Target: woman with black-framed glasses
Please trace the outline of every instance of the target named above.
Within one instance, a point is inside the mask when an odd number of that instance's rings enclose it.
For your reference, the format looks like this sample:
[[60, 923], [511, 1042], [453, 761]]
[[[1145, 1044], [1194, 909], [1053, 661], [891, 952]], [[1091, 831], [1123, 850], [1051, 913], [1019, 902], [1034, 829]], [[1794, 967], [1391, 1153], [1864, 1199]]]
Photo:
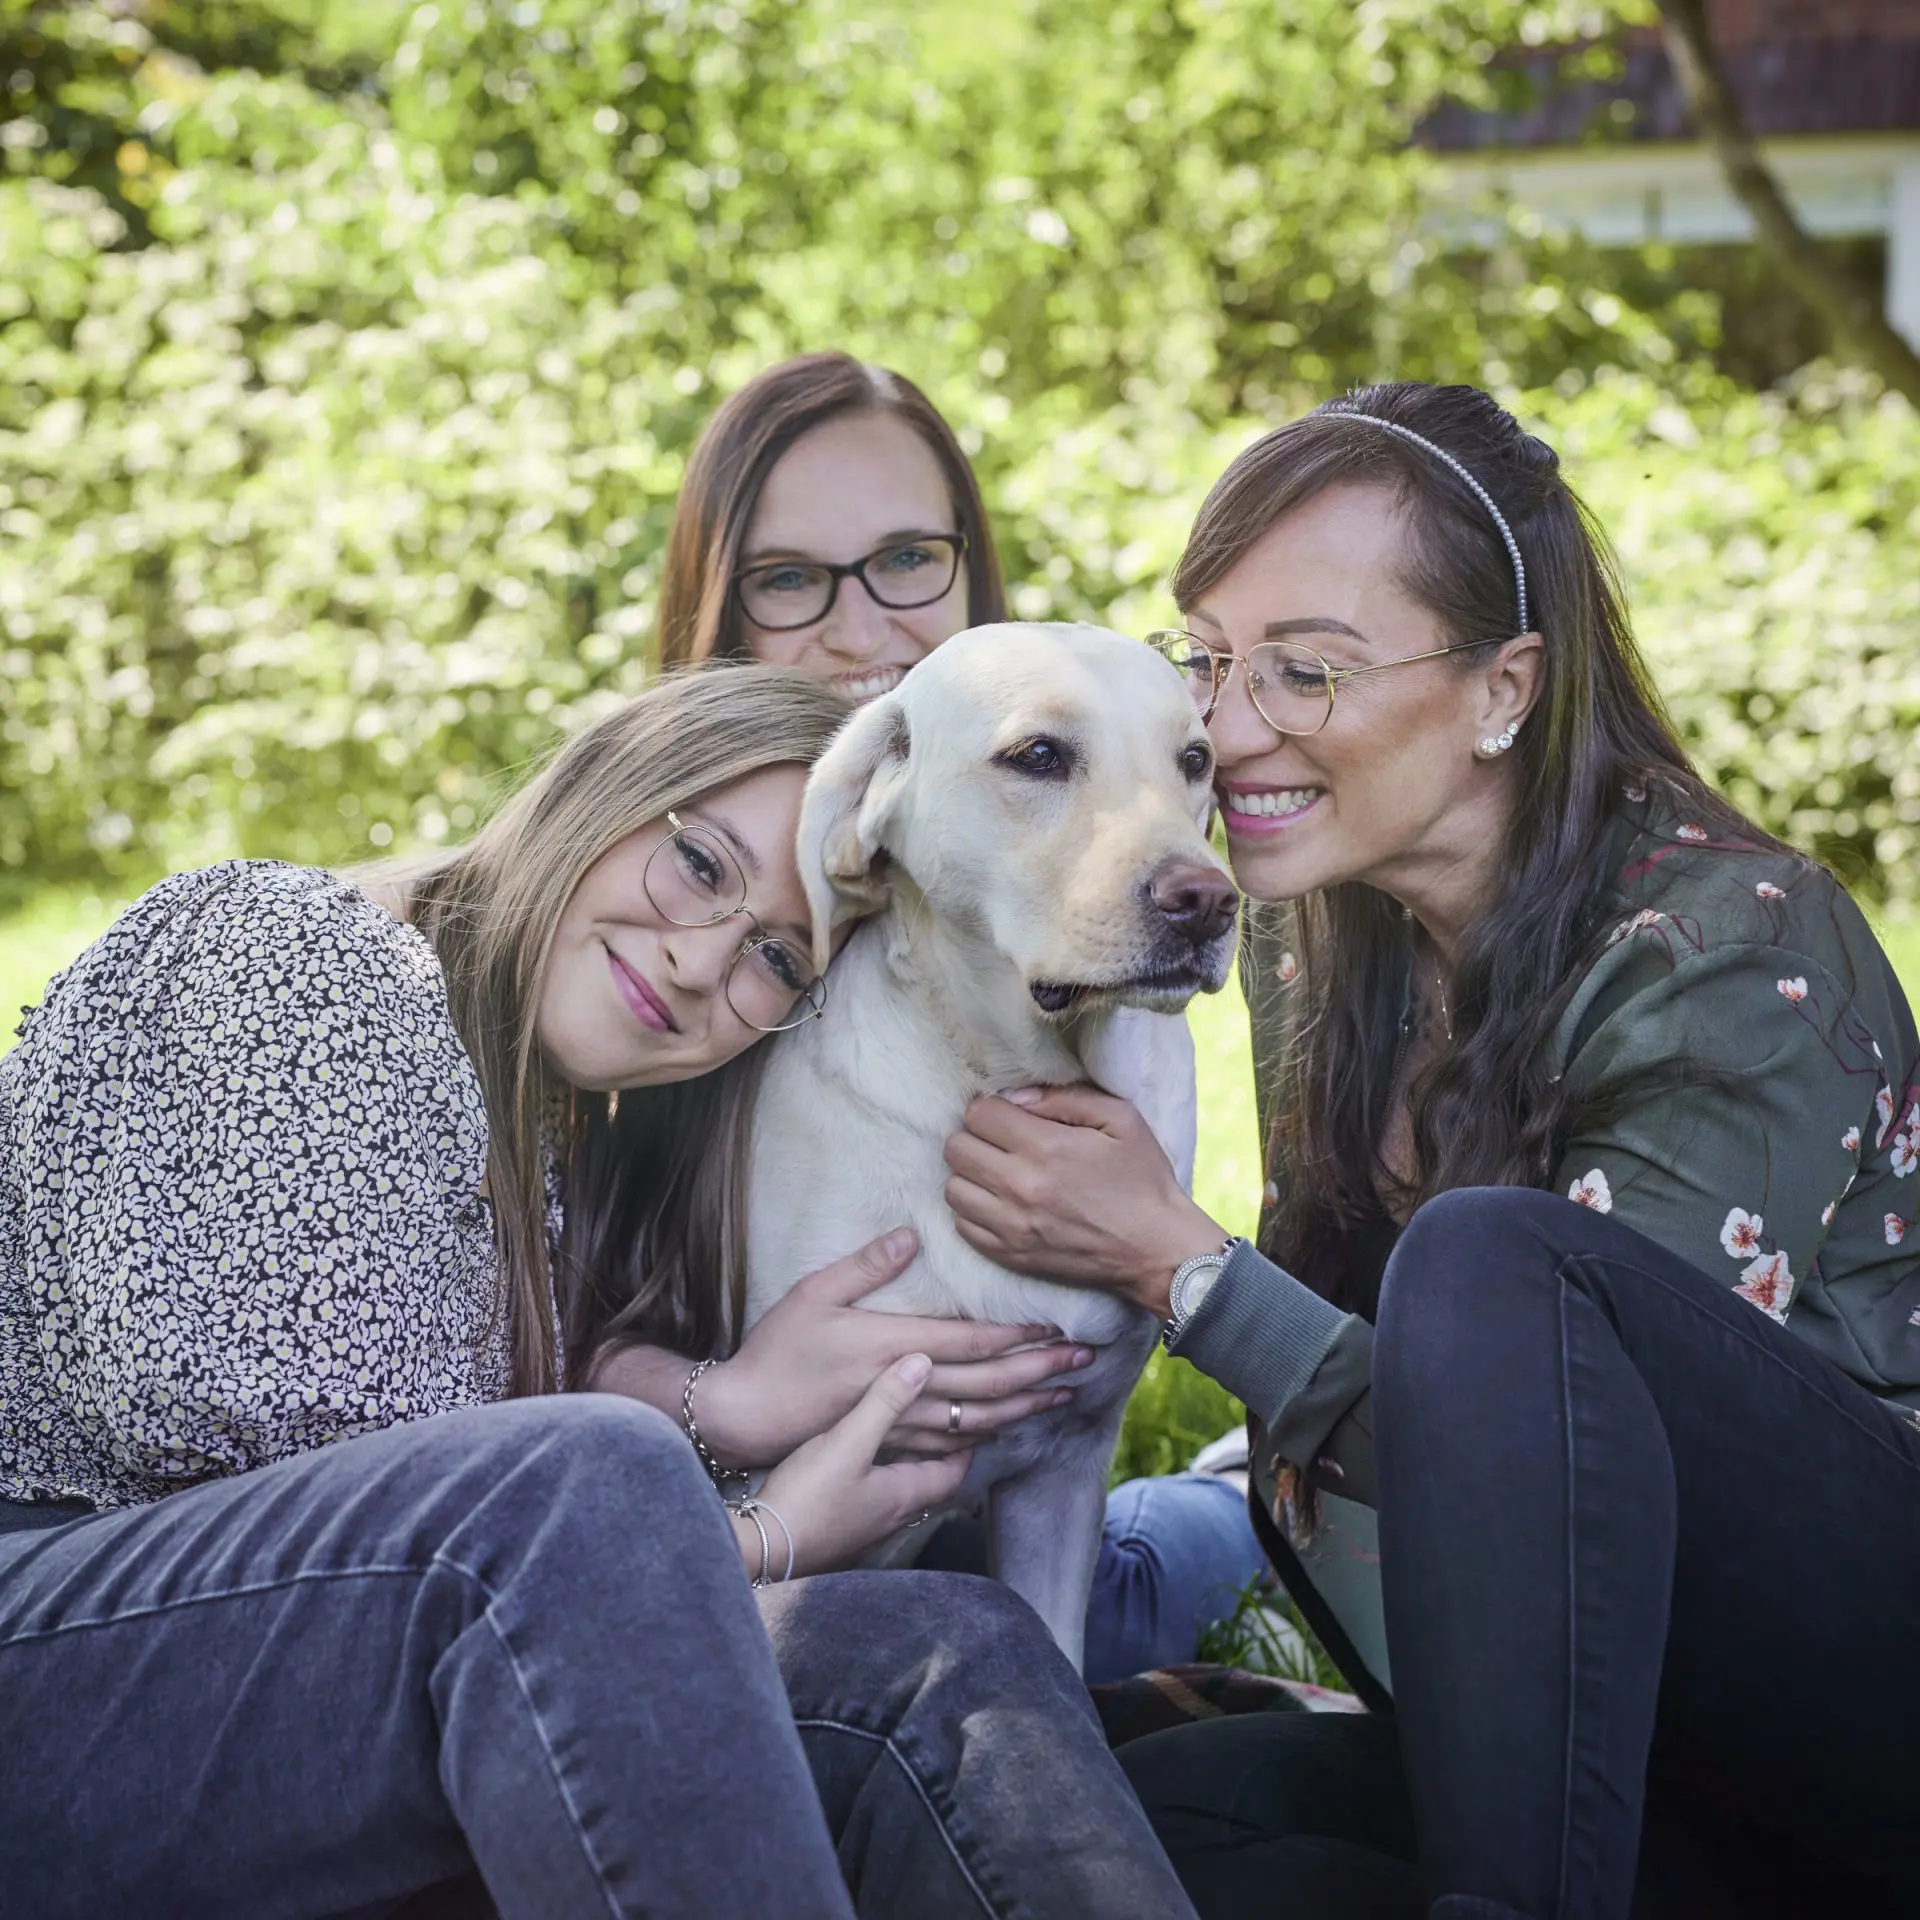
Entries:
[[1460, 1920], [1909, 1914], [1920, 1900], [1920, 1649], [1909, 1623], [1920, 1580], [1920, 1035], [1888, 958], [1836, 877], [1741, 816], [1694, 769], [1646, 680], [1606, 548], [1548, 449], [1483, 392], [1402, 383], [1335, 400], [1251, 446], [1209, 494], [1173, 578], [1182, 625], [1154, 639], [1206, 713], [1233, 872], [1254, 905], [1243, 950], [1268, 1182], [1258, 1247], [1233, 1241], [1180, 1191], [1131, 1107], [1083, 1088], [980, 1101], [950, 1145], [951, 1201], [969, 1243], [1011, 1267], [1116, 1290], [1164, 1316], [1170, 1346], [1244, 1398], [1255, 1420], [1255, 1513], [1277, 1568], [1370, 1708], [1365, 1717], [1258, 1715], [1176, 1728], [1121, 1751], [1206, 1920], [1287, 1912]]
[[903, 376], [835, 352], [788, 360], [750, 380], [717, 411], [692, 455], [670, 536], [660, 599], [659, 650], [665, 664], [740, 656], [796, 667], [858, 701], [889, 691], [916, 661], [960, 629], [1005, 618], [1005, 598], [992, 533], [972, 469], [950, 426], [919, 388]]
[[[692, 456], [670, 537], [660, 602], [660, 654], [669, 665], [721, 655], [792, 665], [859, 701], [888, 692], [918, 660], [964, 627], [1005, 618], [1005, 594], [990, 526], [973, 471], [950, 426], [912, 381], [836, 352], [787, 360], [746, 382], [713, 416]], [[1115, 1488], [1089, 1607], [1086, 1673], [1098, 1681], [1193, 1658], [1200, 1635], [1262, 1570], [1262, 1557], [1230, 1478], [1186, 1472]], [[716, 1444], [730, 1460], [760, 1463], [831, 1416], [845, 1368], [883, 1363], [871, 1319], [800, 1289], [783, 1303], [794, 1362], [783, 1370], [767, 1363], [768, 1335], [753, 1366], [721, 1353], [697, 1390], [710, 1409]], [[910, 1444], [933, 1452], [995, 1433], [1071, 1389], [1076, 1349], [1055, 1346], [974, 1370], [942, 1368], [910, 1418]], [[678, 1353], [640, 1346], [624, 1362], [630, 1387], [664, 1407], [676, 1406], [686, 1369]], [[982, 1530], [955, 1522], [932, 1534], [921, 1563], [984, 1571]], [[820, 1364], [830, 1348], [841, 1366]]]

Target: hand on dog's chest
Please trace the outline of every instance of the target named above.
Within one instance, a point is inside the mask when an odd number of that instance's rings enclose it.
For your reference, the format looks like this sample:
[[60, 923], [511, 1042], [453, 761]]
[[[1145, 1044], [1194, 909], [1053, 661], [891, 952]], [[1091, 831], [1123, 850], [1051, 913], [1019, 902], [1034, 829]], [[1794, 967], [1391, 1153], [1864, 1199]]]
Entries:
[[961, 1246], [966, 1262], [925, 1251], [927, 1236], [923, 1235], [923, 1253], [903, 1275], [867, 1296], [859, 1304], [876, 1311], [966, 1319], [1016, 1326], [1045, 1324], [1058, 1327], [1063, 1338], [1099, 1349], [1109, 1346], [1140, 1321], [1140, 1310], [1113, 1296], [1016, 1275], [986, 1261]]

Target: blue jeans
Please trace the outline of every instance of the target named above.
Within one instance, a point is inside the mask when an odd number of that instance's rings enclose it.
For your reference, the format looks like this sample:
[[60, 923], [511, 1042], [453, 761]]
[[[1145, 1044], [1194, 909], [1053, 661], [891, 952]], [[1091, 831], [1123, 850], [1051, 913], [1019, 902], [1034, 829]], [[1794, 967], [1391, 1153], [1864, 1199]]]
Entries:
[[1920, 1631], [1920, 1431], [1718, 1281], [1626, 1226], [1550, 1194], [1498, 1188], [1445, 1193], [1416, 1213], [1385, 1270], [1375, 1348], [1374, 1403], [1385, 1620], [1394, 1680], [1394, 1718], [1355, 1722], [1272, 1714], [1184, 1727], [1131, 1744], [1121, 1754], [1207, 1920], [1296, 1911], [1349, 1920], [1584, 1920], [1906, 1916], [1920, 1911]]
[[39, 1919], [387, 1914], [413, 1894], [477, 1872], [498, 1915], [802, 1916], [1161, 1915], [1191, 1912], [1103, 1741], [1083, 1689], [1025, 1606], [989, 1583], [909, 1573], [831, 1575], [754, 1595], [714, 1495], [673, 1423], [628, 1400], [585, 1396], [522, 1401], [396, 1428], [138, 1508], [0, 1535], [0, 1881], [6, 1912]]
[[[1195, 1659], [1199, 1634], [1208, 1624], [1231, 1615], [1241, 1593], [1268, 1568], [1239, 1487], [1217, 1474], [1190, 1472], [1129, 1481], [1109, 1493], [1101, 1548], [1089, 1597], [1084, 1658], [1085, 1679], [1092, 1685]], [[986, 1527], [982, 1519], [961, 1515], [935, 1529], [917, 1561], [922, 1567], [970, 1573], [984, 1572], [988, 1562]]]
[[1231, 1615], [1242, 1591], [1266, 1570], [1266, 1560], [1249, 1520], [1242, 1490], [1218, 1474], [1184, 1473], [1126, 1482], [1109, 1494], [1104, 1533], [1088, 1608], [1084, 1674], [1089, 1685], [1195, 1659], [1198, 1635], [1208, 1624]]

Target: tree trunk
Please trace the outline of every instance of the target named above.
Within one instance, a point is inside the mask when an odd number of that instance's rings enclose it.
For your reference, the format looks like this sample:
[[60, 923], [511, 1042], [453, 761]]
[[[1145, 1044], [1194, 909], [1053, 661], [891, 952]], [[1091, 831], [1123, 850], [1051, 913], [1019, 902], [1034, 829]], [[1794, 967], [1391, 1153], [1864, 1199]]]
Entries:
[[1732, 191], [1756, 223], [1759, 241], [1785, 282], [1825, 323], [1837, 354], [1876, 373], [1920, 408], [1920, 356], [1885, 318], [1879, 293], [1834, 261], [1798, 221], [1747, 128], [1718, 63], [1707, 22], [1705, 0], [1658, 0], [1667, 48], [1699, 132], [1714, 148]]

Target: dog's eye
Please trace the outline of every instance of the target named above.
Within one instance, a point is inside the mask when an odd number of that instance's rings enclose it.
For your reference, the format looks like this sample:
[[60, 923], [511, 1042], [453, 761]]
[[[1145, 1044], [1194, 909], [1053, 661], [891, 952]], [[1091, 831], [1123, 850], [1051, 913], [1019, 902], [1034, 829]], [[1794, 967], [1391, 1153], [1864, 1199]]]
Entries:
[[1019, 772], [1041, 778], [1061, 778], [1071, 770], [1071, 754], [1063, 744], [1041, 736], [1010, 749], [999, 756], [1001, 763]]
[[1189, 782], [1197, 782], [1210, 776], [1213, 765], [1213, 757], [1209, 746], [1202, 742], [1191, 742], [1183, 749], [1179, 758], [1180, 768]]

